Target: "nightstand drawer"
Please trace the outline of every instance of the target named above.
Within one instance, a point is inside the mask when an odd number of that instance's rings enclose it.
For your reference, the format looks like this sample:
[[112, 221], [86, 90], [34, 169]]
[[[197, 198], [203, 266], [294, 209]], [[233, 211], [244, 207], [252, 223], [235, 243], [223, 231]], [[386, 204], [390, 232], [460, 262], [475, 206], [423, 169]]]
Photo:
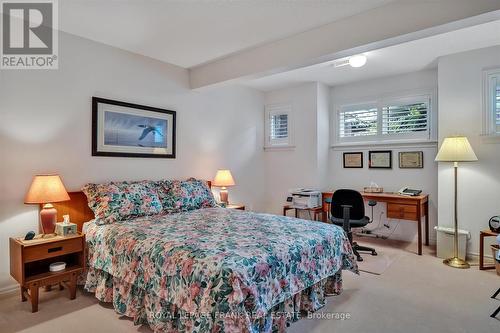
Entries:
[[395, 204], [389, 203], [387, 206], [387, 217], [390, 218], [409, 220], [416, 220], [417, 218], [417, 208], [415, 205]]
[[28, 262], [46, 259], [63, 255], [76, 252], [79, 252], [83, 250], [83, 246], [81, 237], [72, 239], [44, 244], [40, 244], [35, 246], [24, 247], [24, 262]]

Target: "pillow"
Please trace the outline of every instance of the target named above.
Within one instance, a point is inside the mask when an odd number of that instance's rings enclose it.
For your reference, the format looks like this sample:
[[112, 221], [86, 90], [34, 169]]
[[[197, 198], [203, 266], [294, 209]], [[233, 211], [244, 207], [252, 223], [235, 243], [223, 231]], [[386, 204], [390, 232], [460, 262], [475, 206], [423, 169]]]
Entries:
[[150, 183], [154, 186], [162, 206], [164, 212], [171, 212], [175, 211], [175, 207], [176, 199], [172, 189], [174, 183], [179, 181], [165, 180], [155, 181]]
[[150, 182], [144, 181], [139, 182], [125, 182], [98, 184], [86, 184], [82, 190], [87, 197], [89, 206], [93, 211], [95, 215], [97, 224], [106, 224], [131, 218], [149, 215], [160, 214], [162, 211], [162, 206], [154, 187]]
[[168, 212], [186, 211], [203, 208], [217, 207], [217, 204], [213, 195], [206, 181], [192, 178], [185, 181], [171, 181], [172, 183], [171, 191], [173, 195], [173, 209]]

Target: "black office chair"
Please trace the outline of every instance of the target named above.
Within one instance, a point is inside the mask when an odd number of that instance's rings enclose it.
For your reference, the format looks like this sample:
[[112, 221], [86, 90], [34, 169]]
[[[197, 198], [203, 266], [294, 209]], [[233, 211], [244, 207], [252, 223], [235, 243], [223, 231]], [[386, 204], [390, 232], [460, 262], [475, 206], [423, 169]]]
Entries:
[[[333, 224], [343, 227], [348, 237], [358, 261], [363, 261], [363, 258], [360, 256], [359, 251], [363, 251], [371, 252], [371, 255], [377, 255], [375, 249], [368, 247], [362, 246], [353, 241], [351, 228], [359, 228], [364, 227], [373, 220], [366, 216], [364, 202], [362, 194], [354, 190], [346, 189], [338, 189], [332, 196], [330, 208], [331, 214], [330, 219]], [[368, 203], [372, 210], [372, 219], [373, 217], [373, 208], [378, 202], [371, 200]]]
[[[491, 318], [495, 318], [500, 312], [500, 305], [490, 316]], [[492, 299], [496, 299], [496, 298], [500, 293], [500, 287], [491, 297]]]

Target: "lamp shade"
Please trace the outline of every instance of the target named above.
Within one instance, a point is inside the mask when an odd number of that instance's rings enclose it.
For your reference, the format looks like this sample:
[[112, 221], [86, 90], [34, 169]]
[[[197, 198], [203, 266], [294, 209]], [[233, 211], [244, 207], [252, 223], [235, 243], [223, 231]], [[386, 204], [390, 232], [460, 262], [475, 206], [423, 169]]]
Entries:
[[441, 162], [459, 162], [476, 161], [478, 160], [467, 138], [463, 136], [458, 136], [456, 137], [449, 137], [445, 138], [437, 155], [435, 160]]
[[213, 186], [222, 187], [234, 186], [235, 184], [234, 180], [229, 170], [218, 170], [216, 174], [215, 178], [212, 184]]
[[31, 185], [27, 194], [25, 198], [24, 203], [29, 204], [50, 203], [70, 200], [70, 198], [59, 176], [60, 175], [36, 175], [33, 179]]

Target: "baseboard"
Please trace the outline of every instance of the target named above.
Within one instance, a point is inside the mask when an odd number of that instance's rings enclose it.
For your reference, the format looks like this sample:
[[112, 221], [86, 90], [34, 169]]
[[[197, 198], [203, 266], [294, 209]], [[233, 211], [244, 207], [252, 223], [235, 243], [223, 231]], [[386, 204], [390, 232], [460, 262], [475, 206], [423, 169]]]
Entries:
[[[392, 240], [406, 242], [417, 242], [416, 239], [413, 238], [397, 237], [402, 235], [390, 235], [392, 236], [387, 239]], [[432, 237], [429, 237], [429, 245], [436, 245], [437, 243], [437, 239]], [[424, 246], [425, 240], [425, 239], [422, 239], [422, 243]]]
[[[467, 257], [479, 257], [479, 253], [471, 252], [467, 252]], [[492, 260], [494, 259], [492, 254], [484, 253], [484, 258], [486, 258]]]
[[17, 291], [19, 287], [17, 284], [14, 284], [10, 285], [0, 288], [0, 298], [2, 298], [8, 296], [9, 296]]

